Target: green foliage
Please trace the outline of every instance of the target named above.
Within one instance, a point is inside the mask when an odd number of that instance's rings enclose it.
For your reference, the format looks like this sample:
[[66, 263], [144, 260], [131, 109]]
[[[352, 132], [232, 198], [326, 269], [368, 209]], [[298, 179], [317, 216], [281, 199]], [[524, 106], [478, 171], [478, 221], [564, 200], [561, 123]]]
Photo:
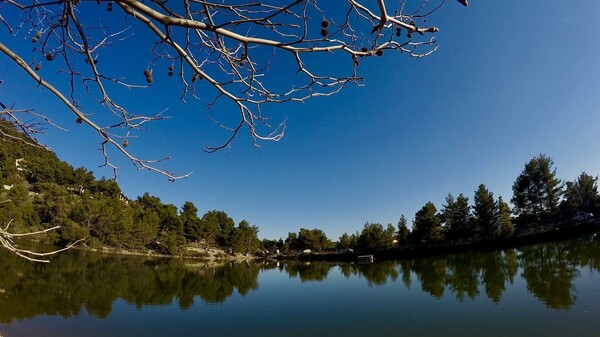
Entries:
[[132, 244], [136, 247], [146, 247], [151, 245], [156, 242], [159, 225], [160, 221], [159, 214], [151, 208], [148, 208], [144, 206], [143, 202], [139, 199], [129, 204], [132, 210], [134, 221], [134, 228], [132, 229], [131, 238]]
[[90, 182], [88, 186], [91, 192], [95, 194], [98, 193], [110, 198], [114, 198], [116, 199], [120, 197], [122, 193], [120, 188], [116, 181], [103, 178], [99, 179], [101, 180]]
[[90, 234], [88, 230], [77, 223], [70, 219], [65, 219], [61, 225], [59, 233], [60, 233], [59, 241], [58, 243], [65, 245], [74, 242], [83, 238], [88, 238]]
[[163, 230], [159, 234], [156, 242], [157, 244], [156, 248], [160, 253], [174, 255], [179, 254], [183, 249], [185, 244], [185, 240], [182, 235], [174, 231]]
[[395, 239], [395, 229], [392, 224], [388, 224], [385, 230], [382, 224], [376, 223], [369, 223], [367, 222], [364, 226], [358, 238], [358, 244], [360, 248], [366, 250], [370, 251], [388, 249], [392, 247]]
[[401, 215], [401, 216], [398, 222], [398, 229], [397, 236], [398, 246], [401, 247], [405, 247], [409, 245], [410, 235], [410, 231], [408, 228], [408, 224], [407, 220], [404, 215]]
[[449, 194], [446, 199], [446, 204], [443, 209], [441, 215], [441, 221], [445, 222], [447, 231], [446, 234], [447, 238], [451, 240], [459, 240], [472, 239], [474, 236], [473, 218], [469, 204], [468, 197], [466, 197], [461, 193], [455, 200], [451, 194]]
[[216, 243], [224, 247], [230, 245], [231, 236], [234, 226], [234, 221], [223, 211], [212, 210], [203, 215], [201, 222], [201, 237], [208, 243]]
[[526, 223], [536, 222], [540, 224], [554, 219], [557, 216], [559, 199], [562, 193], [562, 188], [561, 181], [556, 178], [556, 170], [553, 166], [553, 160], [549, 157], [542, 154], [533, 158], [526, 164], [524, 169], [513, 185], [513, 197], [511, 200], [515, 207], [514, 212]]
[[318, 229], [313, 229], [311, 230], [303, 228], [302, 227], [298, 233], [288, 233], [288, 237], [285, 241], [284, 250], [304, 250], [309, 249], [313, 251], [320, 252], [325, 250], [334, 248], [334, 245], [331, 241], [322, 230]]
[[267, 239], [263, 239], [261, 243], [261, 248], [266, 251], [270, 253], [275, 253], [278, 249], [281, 253], [282, 249], [283, 251], [284, 243], [282, 239], [276, 240]]
[[338, 248], [343, 249], [347, 249], [353, 246], [354, 246], [352, 240], [351, 236], [346, 233], [345, 233], [341, 235], [337, 244]]
[[183, 206], [180, 216], [184, 229], [184, 236], [188, 242], [198, 241], [201, 237], [201, 221], [197, 214], [198, 210], [192, 202], [186, 201]]
[[244, 254], [253, 253], [260, 247], [260, 242], [257, 236], [258, 232], [258, 227], [250, 225], [246, 220], [242, 220], [238, 225], [238, 227], [233, 229], [232, 242], [232, 247], [235, 252]]
[[436, 243], [442, 239], [442, 232], [441, 221], [436, 208], [432, 202], [427, 202], [417, 213], [416, 212], [411, 235], [411, 241], [417, 245], [430, 244]]
[[474, 221], [480, 237], [484, 239], [492, 239], [496, 237], [499, 232], [497, 216], [498, 214], [498, 207], [494, 199], [492, 191], [491, 193], [484, 184], [480, 184], [478, 188], [475, 192], [473, 210], [474, 208]]
[[500, 196], [497, 203], [498, 207], [498, 227], [500, 232], [500, 236], [505, 237], [510, 236], [513, 232], [513, 225], [510, 207], [507, 203], [503, 201], [502, 197]]
[[[91, 171], [84, 168], [75, 169], [44, 148], [33, 145], [34, 141], [16, 131], [10, 123], [0, 119], [0, 139], [0, 200], [7, 201], [0, 204], [0, 225], [12, 221], [11, 230], [21, 232], [61, 226], [60, 232], [52, 234], [58, 243], [65, 244], [86, 236], [88, 245], [138, 250], [153, 249], [168, 254], [182, 254], [187, 242], [200, 241], [243, 253], [254, 252], [260, 245], [257, 236], [258, 228], [243, 221], [236, 227], [234, 221], [223, 211], [211, 210], [199, 218], [197, 207], [190, 201], [185, 202], [179, 213], [176, 206], [162, 203], [160, 199], [146, 193], [135, 200], [125, 199], [119, 186], [114, 180], [102, 178], [97, 180]], [[415, 214], [412, 233], [408, 228], [407, 219], [402, 215], [396, 229], [390, 224], [385, 228], [380, 224], [366, 224], [361, 233], [342, 235], [337, 244], [338, 248], [354, 247], [372, 250], [390, 249], [396, 239], [399, 247], [407, 248], [413, 245], [435, 245], [511, 236], [513, 232], [513, 221], [510, 208], [500, 197], [496, 203], [492, 193], [481, 184], [475, 194], [472, 214], [468, 198], [461, 194], [456, 198], [449, 194], [440, 215], [433, 203], [429, 202]], [[561, 182], [557, 179], [552, 159], [543, 154], [531, 159], [513, 185], [515, 211], [521, 223], [542, 223], [558, 219], [558, 202], [562, 192]], [[575, 181], [566, 183], [565, 199], [559, 207], [563, 218], [571, 218], [577, 212], [600, 213], [600, 199], [597, 186], [597, 179], [583, 172]], [[317, 252], [333, 248], [333, 244], [321, 229], [302, 229], [297, 233], [290, 233], [285, 241], [263, 240], [263, 248], [270, 251], [277, 249], [284, 251], [310, 249]], [[442, 242], [444, 235], [448, 242]]]
[[578, 212], [584, 212], [596, 214], [600, 211], [600, 198], [597, 185], [598, 177], [593, 177], [583, 171], [576, 180], [567, 182], [564, 195], [565, 199], [561, 205], [561, 210], [564, 217], [571, 218]]
[[66, 188], [53, 182], [48, 183], [42, 183], [38, 184], [40, 195], [40, 197], [34, 200], [34, 207], [40, 218], [43, 227], [51, 227], [59, 225], [69, 218], [72, 208], [78, 198], [68, 192]]
[[321, 229], [315, 229], [309, 230], [302, 227], [298, 233], [298, 239], [297, 247], [302, 250], [306, 249], [310, 249], [318, 252], [333, 248], [332, 242], [328, 239], [326, 235]]
[[300, 249], [297, 244], [298, 244], [298, 236], [297, 234], [293, 232], [289, 232], [287, 237], [284, 243], [284, 251], [287, 252], [293, 250], [295, 250]]

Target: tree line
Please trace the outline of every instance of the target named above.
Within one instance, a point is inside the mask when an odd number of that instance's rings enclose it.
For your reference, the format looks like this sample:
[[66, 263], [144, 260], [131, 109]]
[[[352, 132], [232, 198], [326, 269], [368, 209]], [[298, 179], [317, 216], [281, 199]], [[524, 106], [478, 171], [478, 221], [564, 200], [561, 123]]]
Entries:
[[[597, 184], [598, 178], [583, 172], [573, 181], [564, 182], [557, 178], [553, 160], [541, 153], [530, 160], [512, 185], [513, 195], [510, 201], [515, 207], [511, 208], [501, 196], [496, 197], [483, 183], [474, 191], [473, 202], [461, 192], [457, 197], [448, 193], [440, 210], [430, 201], [417, 211], [410, 227], [405, 216], [401, 216], [396, 226], [389, 224], [385, 226], [379, 223], [366, 223], [360, 232], [344, 233], [336, 243], [331, 242], [322, 231], [301, 229], [299, 233], [289, 233], [285, 241], [266, 241], [267, 246], [285, 251], [310, 249], [316, 251], [322, 251], [328, 249], [357, 249], [365, 251], [375, 251], [395, 248], [428, 247], [465, 244], [502, 239], [528, 231], [546, 231], [552, 226], [567, 226], [583, 218], [576, 218], [577, 214], [584, 214], [583, 219], [591, 218], [594, 214], [600, 214], [600, 198]], [[320, 238], [312, 241], [312, 236]], [[328, 242], [328, 246], [321, 243]]]
[[462, 192], [456, 196], [448, 194], [440, 211], [433, 202], [427, 202], [415, 215], [411, 226], [403, 214], [396, 225], [367, 222], [360, 232], [345, 233], [335, 242], [328, 238], [323, 230], [302, 228], [296, 233], [289, 233], [285, 240], [258, 239], [258, 227], [243, 220], [236, 224], [224, 211], [212, 210], [199, 217], [197, 207], [189, 200], [180, 207], [164, 203], [157, 197], [147, 194], [131, 200], [124, 196], [118, 184], [113, 180], [95, 178], [92, 172], [84, 168], [76, 168], [58, 159], [54, 153], [35, 145], [29, 137], [17, 131], [11, 123], [0, 119], [0, 201], [0, 224], [8, 224], [12, 219], [12, 230], [22, 232], [60, 226], [60, 230], [49, 236], [52, 242], [64, 245], [86, 237], [86, 245], [95, 248], [106, 246], [129, 250], [153, 250], [165, 254], [183, 254], [188, 245], [217, 246], [234, 253], [251, 254], [260, 250], [285, 252], [310, 250], [316, 252], [328, 251], [334, 249], [357, 249], [371, 251], [398, 248], [461, 244], [505, 238], [529, 230], [544, 230], [549, 225], [571, 220], [578, 214], [600, 214], [600, 199], [597, 186], [598, 178], [583, 172], [573, 181], [564, 182], [557, 178], [553, 160], [542, 154], [532, 157], [513, 184], [512, 209], [502, 197], [497, 197], [483, 184], [479, 185], [473, 196], [473, 204]]
[[0, 204], [0, 224], [11, 224], [12, 231], [23, 232], [60, 226], [59, 230], [50, 235], [51, 242], [63, 245], [84, 238], [88, 247], [97, 248], [105, 246], [129, 250], [152, 250], [165, 254], [182, 254], [188, 244], [221, 247], [233, 253], [254, 253], [260, 244], [257, 236], [258, 228], [243, 220], [237, 224], [224, 211], [210, 210], [200, 217], [197, 208], [190, 200], [179, 209], [175, 205], [162, 203], [161, 199], [146, 193], [133, 201], [124, 196], [118, 184], [113, 180], [102, 178], [97, 180], [92, 173], [84, 168], [75, 168], [57, 158], [53, 152], [33, 144], [31, 139], [19, 132], [8, 122], [0, 119], [0, 134], [5, 135], [0, 142], [0, 200], [6, 201]]

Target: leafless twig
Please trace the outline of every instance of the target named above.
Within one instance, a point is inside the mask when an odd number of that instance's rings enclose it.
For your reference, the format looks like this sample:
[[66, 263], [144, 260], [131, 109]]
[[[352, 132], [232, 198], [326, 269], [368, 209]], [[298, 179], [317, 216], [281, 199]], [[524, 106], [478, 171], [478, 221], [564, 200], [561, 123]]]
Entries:
[[[57, 226], [38, 231], [14, 234], [8, 231], [13, 221], [11, 219], [6, 226], [0, 229], [0, 246], [5, 248], [19, 256], [30, 261], [48, 263], [48, 259], [41, 259], [44, 257], [56, 254], [68, 250], [86, 239], [81, 239], [74, 242], [63, 248], [41, 253], [30, 250], [18, 248], [18, 247], [14, 242], [14, 238], [24, 237], [51, 232], [61, 227]], [[9, 202], [11, 200], [3, 200], [5, 201], [0, 201], [0, 203]]]
[[[0, 21], [15, 37], [25, 34], [34, 44], [33, 55], [21, 55], [8, 45], [11, 41], [0, 41], [0, 51], [25, 72], [40, 87], [51, 93], [75, 116], [77, 123], [89, 125], [99, 136], [106, 165], [116, 169], [109, 159], [109, 151], [117, 150], [138, 168], [152, 170], [173, 180], [185, 177], [157, 168], [156, 161], [140, 159], [127, 151], [128, 141], [148, 123], [165, 119], [161, 113], [145, 114], [134, 113], [117, 102], [119, 89], [133, 92], [152, 86], [157, 77], [154, 71], [164, 67], [169, 77], [178, 77], [182, 100], [191, 97], [200, 99], [212, 94], [207, 107], [223, 106], [236, 112], [237, 120], [226, 117], [212, 118], [228, 135], [223, 143], [206, 146], [205, 151], [212, 152], [228, 147], [243, 129], [247, 130], [256, 147], [262, 141], [278, 141], [284, 136], [285, 116], [271, 126], [273, 116], [265, 115], [265, 107], [290, 102], [305, 102], [308, 98], [334, 95], [350, 84], [360, 85], [363, 79], [357, 72], [362, 61], [395, 51], [413, 58], [426, 57], [437, 50], [436, 39], [431, 35], [439, 29], [428, 25], [427, 19], [447, 1], [407, 0], [395, 3], [385, 0], [335, 0], [319, 3], [315, 0], [290, 0], [265, 2], [222, 0], [141, 1], [137, 0], [96, 1], [76, 0], [40, 2], [36, 0], [2, 0], [0, 4]], [[146, 69], [138, 69], [138, 81], [129, 72], [112, 73], [123, 60], [107, 58], [102, 55], [133, 39], [136, 46], [146, 44], [148, 48]], [[44, 73], [40, 64], [52, 61], [59, 64], [59, 77]], [[99, 105], [99, 109], [85, 109], [81, 95], [86, 95]], [[119, 11], [123, 17], [122, 23], [115, 22], [113, 11]], [[6, 114], [18, 125], [18, 120], [4, 107]], [[334, 62], [335, 67], [323, 67], [322, 62]], [[106, 6], [107, 14], [96, 9], [98, 5]], [[143, 40], [136, 40], [137, 35], [144, 36]], [[98, 111], [92, 114], [85, 110]]]

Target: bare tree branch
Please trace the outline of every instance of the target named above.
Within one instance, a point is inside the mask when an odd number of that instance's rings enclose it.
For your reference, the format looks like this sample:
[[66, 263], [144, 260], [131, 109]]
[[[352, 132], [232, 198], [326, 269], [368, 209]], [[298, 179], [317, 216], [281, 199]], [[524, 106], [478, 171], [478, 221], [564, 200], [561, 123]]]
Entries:
[[[63, 248], [58, 249], [46, 252], [38, 252], [26, 249], [19, 248], [14, 242], [14, 238], [26, 237], [29, 236], [43, 234], [53, 231], [61, 227], [58, 226], [38, 231], [23, 233], [10, 233], [8, 230], [14, 220], [10, 220], [6, 226], [0, 229], [0, 247], [7, 249], [17, 255], [30, 261], [37, 262], [48, 263], [49, 260], [41, 258], [56, 254], [67, 250], [73, 247], [86, 239], [81, 239], [74, 242]], [[3, 200], [5, 201], [0, 201], [0, 203], [10, 202], [10, 200]]]
[[[21, 55], [8, 45], [14, 40], [0, 41], [0, 51], [42, 88], [56, 97], [75, 117], [77, 123], [87, 125], [99, 135], [105, 165], [117, 172], [117, 166], [110, 161], [109, 153], [115, 151], [128, 158], [137, 169], [148, 169], [174, 180], [188, 176], [171, 173], [155, 165], [161, 161], [140, 159], [127, 151], [128, 140], [145, 130], [147, 123], [169, 118], [161, 113], [145, 114], [135, 113], [116, 101], [122, 91], [133, 92], [151, 87], [155, 81], [154, 70], [164, 66], [168, 69], [168, 76], [178, 78], [181, 89], [181, 100], [206, 98], [212, 94], [215, 100], [208, 100], [207, 108], [233, 108], [238, 120], [232, 122], [230, 117], [210, 117], [227, 135], [221, 144], [206, 146], [205, 151], [212, 152], [228, 147], [242, 130], [247, 130], [255, 146], [259, 146], [261, 141], [279, 141], [285, 133], [285, 116], [271, 125], [273, 117], [265, 113], [267, 106], [293, 102], [305, 102], [308, 98], [334, 95], [350, 84], [361, 85], [363, 80], [358, 71], [362, 61], [394, 51], [414, 58], [427, 57], [437, 50], [436, 40], [431, 34], [438, 31], [437, 27], [428, 25], [427, 19], [442, 8], [446, 1], [408, 0], [393, 3], [385, 0], [341, 0], [319, 3], [315, 0], [292, 0], [264, 2], [221, 0], [142, 1], [136, 0], [97, 1], [67, 0], [41, 2], [37, 0], [0, 0], [0, 22], [13, 38], [25, 35], [35, 45], [31, 55]], [[106, 53], [140, 34], [148, 45], [147, 66], [143, 73], [147, 83], [136, 81], [130, 70], [112, 74], [121, 60], [101, 57]], [[30, 134], [35, 133], [16, 117], [16, 110], [3, 106], [5, 116]], [[41, 63], [53, 61], [59, 66], [59, 75], [42, 74]], [[48, 113], [38, 112], [34, 114], [52, 126]], [[319, 64], [326, 60], [337, 66], [325, 68]], [[118, 10], [124, 18], [120, 23], [113, 17]], [[108, 13], [100, 13], [95, 6], [105, 5]], [[96, 103], [98, 107], [91, 107], [84, 96]], [[19, 110], [34, 115], [32, 109]], [[290, 70], [285, 75], [279, 69]]]

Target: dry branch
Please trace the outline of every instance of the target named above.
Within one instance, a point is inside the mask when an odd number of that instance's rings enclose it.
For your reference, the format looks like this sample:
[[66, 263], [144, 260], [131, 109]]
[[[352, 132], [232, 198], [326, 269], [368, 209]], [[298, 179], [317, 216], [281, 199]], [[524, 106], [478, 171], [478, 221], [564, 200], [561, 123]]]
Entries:
[[[37, 252], [25, 249], [20, 249], [14, 242], [14, 238], [19, 238], [42, 234], [44, 234], [56, 230], [61, 226], [57, 226], [42, 230], [24, 233], [11, 233], [8, 231], [13, 221], [14, 220], [10, 220], [7, 225], [3, 228], [0, 227], [0, 246], [5, 248], [19, 256], [33, 262], [49, 263], [49, 260], [40, 258], [60, 253], [73, 247], [86, 239], [81, 239], [74, 242], [63, 248], [58, 249], [46, 252]], [[0, 201], [0, 203], [10, 202], [10, 200], [3, 200], [5, 201]]]
[[[338, 0], [319, 3], [315, 0], [294, 0], [265, 2], [222, 0], [141, 1], [137, 0], [97, 1], [67, 0], [41, 2], [37, 0], [0, 0], [0, 21], [14, 39], [0, 42], [0, 51], [39, 86], [52, 94], [72, 113], [79, 124], [86, 124], [99, 135], [106, 166], [118, 169], [109, 159], [109, 152], [115, 150], [127, 158], [139, 169], [149, 169], [174, 180], [187, 176], [174, 174], [159, 168], [156, 160], [139, 159], [126, 149], [130, 139], [145, 128], [146, 124], [166, 118], [161, 112], [154, 114], [133, 113], [114, 99], [122, 89], [130, 93], [153, 86], [155, 69], [168, 64], [168, 76], [178, 78], [182, 94], [179, 99], [214, 97], [206, 107], [233, 106], [238, 119], [209, 117], [228, 134], [223, 143], [206, 146], [205, 151], [212, 152], [228, 147], [244, 128], [258, 147], [260, 141], [279, 141], [285, 133], [285, 116], [271, 126], [271, 116], [265, 114], [265, 107], [290, 102], [303, 102], [309, 98], [333, 95], [350, 84], [360, 85], [363, 79], [357, 70], [364, 60], [394, 51], [415, 58], [428, 56], [438, 49], [433, 35], [439, 28], [428, 25], [427, 19], [446, 2], [441, 0], [430, 3], [426, 0], [391, 2], [386, 1]], [[149, 64], [144, 72], [147, 81], [129, 80], [131, 73], [112, 73], [113, 66], [123, 60], [102, 57], [122, 42], [131, 40], [149, 45], [146, 58], [138, 61]], [[20, 55], [11, 44], [24, 35], [36, 46], [30, 55]], [[59, 65], [59, 75], [42, 73], [42, 62], [54, 62]], [[4, 106], [4, 116], [24, 128], [11, 109]], [[324, 60], [334, 60], [336, 69], [318, 65]], [[82, 98], [84, 94], [99, 106], [90, 108]], [[281, 64], [291, 73], [283, 75], [274, 69]], [[50, 123], [50, 117], [38, 111], [37, 116]], [[106, 6], [107, 13], [98, 10], [98, 5]], [[124, 19], [115, 20], [116, 10]], [[290, 77], [290, 84], [283, 81], [283, 77]], [[143, 41], [137, 39], [137, 35], [143, 36]]]

